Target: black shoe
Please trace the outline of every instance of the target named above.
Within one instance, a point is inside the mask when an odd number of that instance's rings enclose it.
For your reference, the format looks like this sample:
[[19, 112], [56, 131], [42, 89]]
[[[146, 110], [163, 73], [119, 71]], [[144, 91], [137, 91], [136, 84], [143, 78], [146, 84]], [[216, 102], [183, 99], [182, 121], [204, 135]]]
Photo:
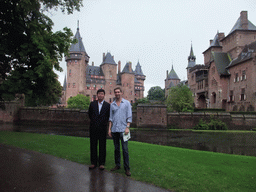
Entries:
[[127, 169], [125, 173], [127, 176], [131, 176], [131, 172], [128, 170]]
[[89, 166], [89, 170], [95, 169], [96, 167], [96, 165], [93, 165], [93, 164]]
[[120, 166], [115, 166], [115, 167], [111, 169], [111, 171], [115, 171], [120, 169]]

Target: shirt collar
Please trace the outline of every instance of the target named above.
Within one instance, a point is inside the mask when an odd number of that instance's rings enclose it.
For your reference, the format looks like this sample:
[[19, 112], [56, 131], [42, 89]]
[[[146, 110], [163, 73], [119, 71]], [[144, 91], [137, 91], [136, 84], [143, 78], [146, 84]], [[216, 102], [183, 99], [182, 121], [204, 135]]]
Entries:
[[[121, 103], [125, 102], [124, 101], [124, 98], [122, 98]], [[117, 105], [116, 102], [116, 100], [114, 100], [113, 103]]]
[[103, 104], [104, 100], [101, 102], [98, 101], [99, 104]]

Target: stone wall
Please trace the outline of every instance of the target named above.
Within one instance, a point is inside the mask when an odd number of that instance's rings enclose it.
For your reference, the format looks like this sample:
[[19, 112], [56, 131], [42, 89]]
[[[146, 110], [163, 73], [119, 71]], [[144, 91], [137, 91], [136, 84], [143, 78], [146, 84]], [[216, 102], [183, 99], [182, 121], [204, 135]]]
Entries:
[[[166, 106], [160, 105], [146, 106], [138, 106], [137, 111], [132, 113], [133, 117], [133, 122], [130, 127], [147, 128], [171, 128], [190, 129], [197, 125], [200, 119], [204, 120], [209, 121], [212, 116], [221, 120], [227, 124], [229, 130], [251, 130], [252, 128], [256, 128], [256, 115], [231, 114], [229, 113], [195, 113], [197, 112], [189, 113], [167, 113]], [[36, 122], [42, 122], [58, 124], [68, 124], [89, 125], [90, 120], [89, 120], [87, 111], [70, 109], [60, 109], [56, 108], [52, 109], [48, 108], [40, 108], [22, 107], [19, 111], [17, 120], [21, 121]], [[2, 117], [2, 111], [0, 110], [1, 119]]]
[[240, 114], [220, 113], [169, 113], [167, 114], [168, 120], [168, 127], [186, 129], [190, 129], [197, 125], [200, 119], [202, 119], [206, 121], [206, 122], [209, 121], [212, 115], [216, 118], [219, 119], [227, 124], [229, 130], [251, 130], [252, 128], [256, 128], [256, 115], [246, 115]]
[[167, 107], [164, 105], [155, 105], [139, 104], [137, 107], [137, 123], [136, 121], [137, 127], [156, 128], [166, 128], [167, 126]]
[[0, 104], [0, 122], [7, 123], [11, 123], [19, 119], [18, 112], [20, 108], [24, 106], [25, 98], [24, 94], [16, 94], [15, 99], [14, 101], [1, 101]]

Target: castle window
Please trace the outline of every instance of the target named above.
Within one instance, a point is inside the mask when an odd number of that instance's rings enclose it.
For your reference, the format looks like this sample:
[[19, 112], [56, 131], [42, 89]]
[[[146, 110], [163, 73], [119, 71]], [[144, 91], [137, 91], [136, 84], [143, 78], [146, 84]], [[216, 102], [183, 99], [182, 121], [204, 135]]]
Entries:
[[87, 89], [90, 89], [90, 84], [87, 84]]
[[234, 101], [233, 89], [232, 91], [231, 89], [229, 96], [229, 101], [232, 102]]
[[111, 85], [112, 83], [113, 82], [108, 83]]
[[111, 96], [112, 92], [110, 89], [110, 94]]
[[68, 83], [68, 88], [70, 88], [70, 83]]
[[242, 74], [241, 81], [246, 80], [246, 71], [244, 70], [243, 72], [242, 70]]
[[75, 60], [75, 63], [77, 63], [77, 60]]
[[76, 86], [75, 82], [74, 84], [73, 82], [73, 88], [77, 87]]
[[69, 76], [71, 76], [71, 68], [69, 71]]
[[99, 86], [102, 88], [103, 88], [103, 85]]
[[237, 72], [235, 76], [234, 82], [239, 82], [239, 77]]
[[243, 87], [241, 90], [240, 100], [242, 101], [246, 100], [245, 89]]
[[111, 97], [109, 100], [110, 104], [111, 102]]
[[93, 100], [96, 100], [96, 95], [93, 95]]

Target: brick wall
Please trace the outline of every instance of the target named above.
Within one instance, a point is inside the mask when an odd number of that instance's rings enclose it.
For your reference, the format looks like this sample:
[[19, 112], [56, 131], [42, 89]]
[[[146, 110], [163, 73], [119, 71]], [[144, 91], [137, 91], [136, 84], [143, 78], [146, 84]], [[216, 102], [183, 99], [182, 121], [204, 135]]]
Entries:
[[[190, 129], [197, 125], [200, 119], [206, 120], [206, 121], [210, 120], [211, 116], [212, 115], [226, 123], [230, 131], [231, 130], [251, 130], [252, 128], [256, 128], [256, 115], [244, 115], [240, 114], [220, 113], [195, 113], [197, 112], [189, 113], [167, 113], [166, 106], [162, 105], [147, 106], [143, 105], [137, 107], [137, 112], [133, 112], [133, 122], [131, 127], [148, 128], [159, 128], [174, 127], [182, 129]], [[60, 124], [78, 124], [89, 125], [90, 120], [89, 120], [87, 111], [74, 110], [68, 109], [49, 109], [22, 107], [19, 112], [19, 121], [34, 121], [51, 123]], [[1, 110], [0, 113], [1, 116]]]

